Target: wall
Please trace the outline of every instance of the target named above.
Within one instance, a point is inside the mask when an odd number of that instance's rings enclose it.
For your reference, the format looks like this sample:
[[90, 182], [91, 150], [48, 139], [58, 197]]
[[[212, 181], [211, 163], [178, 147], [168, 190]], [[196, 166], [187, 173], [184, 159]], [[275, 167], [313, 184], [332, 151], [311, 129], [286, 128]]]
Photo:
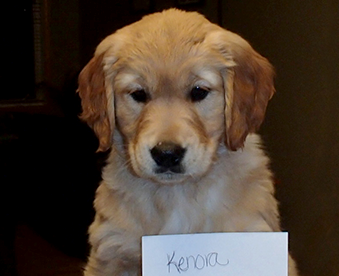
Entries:
[[278, 1], [260, 0], [244, 1], [228, 0], [223, 2], [222, 17], [224, 26], [242, 35], [261, 53], [270, 59], [277, 71], [276, 84], [277, 92], [270, 104], [267, 117], [262, 129], [262, 133], [268, 150], [273, 160], [272, 166], [278, 179], [277, 196], [281, 203], [283, 227], [290, 232], [291, 248], [304, 275], [339, 276], [339, 108], [339, 6], [337, 1], [328, 0], [320, 1]]

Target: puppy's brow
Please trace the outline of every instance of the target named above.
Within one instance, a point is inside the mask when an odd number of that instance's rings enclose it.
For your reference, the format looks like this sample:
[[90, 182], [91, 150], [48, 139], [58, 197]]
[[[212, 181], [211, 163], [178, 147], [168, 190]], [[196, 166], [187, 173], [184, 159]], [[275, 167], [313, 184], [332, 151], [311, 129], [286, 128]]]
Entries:
[[214, 72], [210, 70], [206, 70], [202, 69], [198, 71], [197, 70], [196, 74], [198, 77], [199, 78], [208, 81], [211, 85], [215, 87], [219, 85], [221, 81], [221, 79], [219, 75]]
[[130, 89], [136, 88], [138, 87], [137, 82], [137, 81], [140, 77], [138, 75], [129, 73], [120, 73], [122, 74], [118, 74], [115, 80], [116, 85], [117, 85], [121, 88], [132, 88]]

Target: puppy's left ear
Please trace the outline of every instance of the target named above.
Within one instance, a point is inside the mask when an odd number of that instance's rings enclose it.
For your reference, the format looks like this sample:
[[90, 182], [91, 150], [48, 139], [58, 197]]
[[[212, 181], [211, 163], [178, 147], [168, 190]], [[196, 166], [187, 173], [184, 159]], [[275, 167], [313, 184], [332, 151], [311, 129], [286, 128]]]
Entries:
[[247, 134], [257, 131], [263, 121], [268, 102], [275, 92], [274, 85], [274, 71], [267, 59], [258, 54], [245, 40], [236, 34], [222, 29], [212, 33], [207, 37], [211, 46], [223, 56], [225, 63], [225, 68], [223, 72], [225, 95], [225, 100], [226, 144], [229, 149], [236, 150], [243, 147]]
[[[80, 73], [78, 81], [79, 82], [78, 91], [81, 98], [83, 112], [79, 117], [87, 123], [94, 131], [99, 140], [99, 146], [98, 151], [105, 151], [109, 149], [112, 143], [112, 134], [114, 126], [114, 111], [109, 112], [107, 102], [108, 102], [105, 84], [105, 75], [103, 69], [103, 54], [93, 57]], [[113, 101], [110, 109], [114, 108]]]

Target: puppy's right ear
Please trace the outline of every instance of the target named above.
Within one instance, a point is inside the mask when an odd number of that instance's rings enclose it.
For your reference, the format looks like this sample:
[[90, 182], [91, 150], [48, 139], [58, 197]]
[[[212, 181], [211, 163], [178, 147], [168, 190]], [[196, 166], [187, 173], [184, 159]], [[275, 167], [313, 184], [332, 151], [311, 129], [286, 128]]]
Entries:
[[93, 129], [99, 140], [99, 146], [98, 151], [106, 151], [112, 146], [112, 140], [114, 124], [114, 106], [113, 99], [109, 106], [106, 92], [105, 81], [105, 77], [103, 59], [104, 54], [102, 54], [93, 57], [80, 73], [78, 81], [79, 81], [78, 92], [81, 98], [83, 112], [79, 117], [87, 123]]

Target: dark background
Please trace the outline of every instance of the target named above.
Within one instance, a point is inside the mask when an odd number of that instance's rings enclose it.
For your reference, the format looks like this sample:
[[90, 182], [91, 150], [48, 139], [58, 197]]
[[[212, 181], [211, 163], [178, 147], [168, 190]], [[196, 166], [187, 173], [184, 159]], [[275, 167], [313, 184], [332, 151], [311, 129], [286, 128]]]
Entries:
[[92, 56], [96, 46], [104, 37], [125, 25], [140, 19], [142, 15], [174, 6], [189, 10], [198, 10], [212, 21], [240, 34], [251, 43], [256, 50], [269, 59], [277, 70], [276, 85], [277, 92], [269, 105], [267, 117], [261, 130], [268, 154], [272, 157], [272, 168], [276, 176], [277, 197], [280, 202], [283, 229], [289, 231], [291, 250], [304, 276], [339, 276], [339, 49], [339, 6], [337, 0], [307, 0], [303, 1], [281, 0], [253, 0], [249, 1], [223, 0], [216, 1], [106, 0], [93, 1], [75, 0], [42, 0], [30, 1], [26, 0], [21, 4], [8, 4], [2, 11], [2, 23], [3, 67], [6, 71], [2, 74], [3, 84], [0, 96], [0, 275], [39, 276], [53, 275], [68, 276], [81, 275], [81, 268], [87, 255], [86, 230], [93, 217], [92, 202], [95, 190], [100, 179], [100, 171], [107, 153], [96, 154], [97, 141], [90, 129], [77, 118], [81, 110], [79, 99], [75, 92], [77, 85], [77, 74]]

